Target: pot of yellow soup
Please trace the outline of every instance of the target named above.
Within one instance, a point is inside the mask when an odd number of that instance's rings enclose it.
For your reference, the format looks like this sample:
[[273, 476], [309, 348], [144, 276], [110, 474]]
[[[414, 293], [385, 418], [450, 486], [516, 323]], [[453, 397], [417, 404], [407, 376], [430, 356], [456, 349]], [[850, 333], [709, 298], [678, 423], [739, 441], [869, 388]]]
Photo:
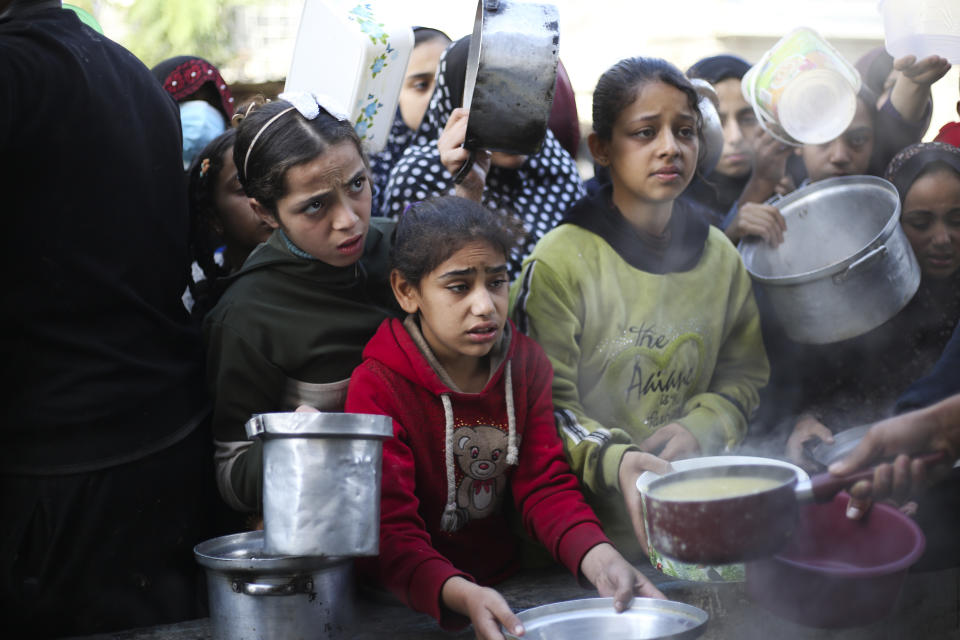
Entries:
[[[681, 562], [661, 553], [654, 544], [648, 542], [648, 552], [651, 565], [663, 574], [688, 581], [716, 583], [725, 582], [743, 582], [745, 578], [745, 566], [741, 562], [718, 565]], [[766, 464], [785, 467], [794, 471], [800, 481], [810, 480], [808, 474], [799, 467], [788, 462], [772, 458], [737, 455], [717, 455], [671, 461], [671, 468], [676, 472], [709, 467], [750, 464]], [[636, 483], [637, 489], [642, 495], [647, 492], [650, 484], [662, 476], [651, 471], [648, 471], [640, 475]], [[644, 526], [649, 540], [649, 519], [644, 513]]]
[[800, 481], [792, 468], [767, 464], [732, 464], [673, 472], [652, 482], [642, 496], [648, 527], [650, 544], [665, 556], [684, 562], [716, 565], [734, 563], [772, 555], [784, 548], [797, 527], [799, 502], [827, 501], [843, 488], [862, 478], [872, 475], [872, 470], [840, 478], [824, 474]]

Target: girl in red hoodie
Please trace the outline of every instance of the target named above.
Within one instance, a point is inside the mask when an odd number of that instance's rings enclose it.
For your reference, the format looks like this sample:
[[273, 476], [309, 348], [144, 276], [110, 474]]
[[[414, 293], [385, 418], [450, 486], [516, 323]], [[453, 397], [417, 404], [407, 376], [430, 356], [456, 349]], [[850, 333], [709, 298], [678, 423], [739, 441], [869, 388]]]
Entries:
[[445, 629], [463, 626], [468, 616], [480, 638], [502, 639], [498, 624], [522, 634], [520, 621], [497, 591], [479, 585], [498, 583], [518, 569], [519, 540], [512, 534], [506, 512], [510, 500], [526, 530], [576, 575], [593, 583], [602, 595], [614, 597], [616, 610], [624, 610], [633, 595], [664, 596], [614, 550], [582, 496], [578, 482], [567, 464], [554, 423], [551, 393], [552, 368], [541, 348], [507, 322], [508, 295], [507, 256], [518, 233], [508, 222], [476, 203], [454, 196], [415, 204], [402, 216], [396, 231], [391, 278], [393, 292], [408, 318], [384, 321], [364, 352], [364, 362], [352, 373], [346, 411], [390, 415], [394, 421], [394, 438], [384, 444], [380, 555], [366, 568], [410, 607], [433, 615]]

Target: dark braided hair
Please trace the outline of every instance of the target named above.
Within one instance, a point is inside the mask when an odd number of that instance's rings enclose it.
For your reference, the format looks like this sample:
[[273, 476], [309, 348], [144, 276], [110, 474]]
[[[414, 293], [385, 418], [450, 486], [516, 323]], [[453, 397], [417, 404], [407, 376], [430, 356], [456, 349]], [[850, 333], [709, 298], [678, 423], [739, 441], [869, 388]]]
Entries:
[[524, 233], [522, 223], [512, 216], [492, 212], [484, 206], [471, 200], [455, 196], [442, 196], [415, 203], [402, 215], [395, 230], [391, 255], [392, 267], [414, 286], [418, 286], [422, 279], [438, 267], [460, 249], [473, 241], [484, 241], [502, 252], [506, 260], [511, 250]]
[[[295, 110], [285, 113], [264, 129], [268, 121], [293, 105], [283, 100], [276, 100], [248, 110], [237, 127], [234, 159], [238, 172], [238, 178], [248, 196], [257, 200], [262, 206], [276, 217], [277, 213], [276, 204], [286, 193], [285, 175], [290, 168], [309, 162], [324, 153], [329, 147], [348, 140], [354, 143], [367, 168], [369, 164], [358, 136], [350, 122], [338, 119], [321, 107], [319, 116], [309, 121]], [[255, 143], [245, 167], [247, 152], [256, 137]]]

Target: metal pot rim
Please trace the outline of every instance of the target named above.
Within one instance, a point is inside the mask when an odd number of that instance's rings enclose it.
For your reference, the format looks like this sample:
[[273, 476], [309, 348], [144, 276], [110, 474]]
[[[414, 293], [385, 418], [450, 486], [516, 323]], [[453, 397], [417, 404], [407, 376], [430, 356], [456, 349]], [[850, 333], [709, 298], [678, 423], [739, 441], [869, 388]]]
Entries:
[[[752, 279], [763, 284], [783, 286], [801, 284], [830, 277], [846, 270], [849, 266], [881, 245], [893, 235], [900, 222], [900, 204], [899, 195], [894, 185], [885, 179], [867, 175], [845, 176], [825, 179], [801, 188], [774, 202], [779, 208], [793, 204], [813, 194], [826, 190], [851, 184], [855, 185], [876, 187], [893, 194], [896, 207], [880, 232], [855, 253], [839, 261], [812, 271], [786, 276], [765, 276], [755, 273], [745, 259], [744, 265]], [[765, 241], [758, 238], [754, 239], [743, 238], [737, 247], [742, 256]]]
[[382, 415], [334, 412], [278, 412], [256, 414], [246, 424], [247, 438], [308, 437], [366, 439], [387, 439], [393, 436], [393, 425], [391, 417]]
[[310, 573], [351, 563], [351, 558], [316, 556], [268, 556], [264, 554], [264, 531], [258, 530], [231, 534], [204, 541], [194, 547], [195, 560], [203, 567], [220, 572], [283, 575]]

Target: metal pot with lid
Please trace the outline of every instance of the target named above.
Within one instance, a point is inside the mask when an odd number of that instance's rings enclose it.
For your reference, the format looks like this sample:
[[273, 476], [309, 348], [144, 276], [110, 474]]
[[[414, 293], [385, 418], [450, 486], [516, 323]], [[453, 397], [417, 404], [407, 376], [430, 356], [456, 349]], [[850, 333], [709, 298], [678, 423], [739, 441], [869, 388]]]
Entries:
[[886, 180], [871, 176], [847, 176], [827, 179], [809, 185], [773, 202], [781, 212], [788, 224], [783, 243], [776, 248], [755, 237], [741, 241], [739, 248], [745, 266], [754, 281], [762, 287], [788, 336], [797, 343], [826, 344], [858, 336], [886, 322], [904, 307], [918, 290], [921, 270], [900, 223], [901, 204], [896, 188]]
[[212, 634], [213, 640], [272, 640], [280, 638], [311, 638], [327, 640], [338, 640], [349, 637], [348, 631], [353, 621], [354, 583], [352, 558], [269, 556], [263, 550], [264, 540], [262, 530], [218, 537], [199, 544], [194, 548], [195, 559], [206, 571]]
[[263, 439], [263, 510], [266, 552], [275, 555], [311, 556], [370, 556], [378, 553], [382, 440], [393, 436], [393, 425], [390, 416], [329, 412], [286, 412], [255, 415], [246, 425], [247, 437]]

